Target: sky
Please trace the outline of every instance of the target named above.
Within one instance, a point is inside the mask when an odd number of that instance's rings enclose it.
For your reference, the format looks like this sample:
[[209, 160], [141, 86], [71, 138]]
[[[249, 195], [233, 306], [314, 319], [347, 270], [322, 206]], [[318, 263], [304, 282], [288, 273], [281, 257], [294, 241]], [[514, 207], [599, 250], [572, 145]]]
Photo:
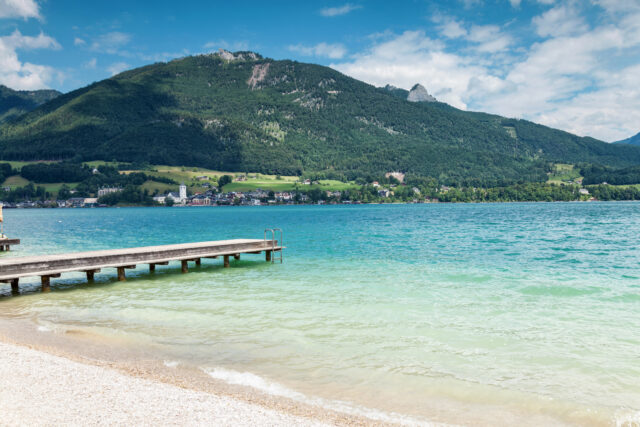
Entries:
[[275, 59], [290, 59], [327, 65], [345, 74], [377, 86], [389, 84], [408, 89], [418, 82], [439, 100], [465, 110], [480, 111], [526, 119], [581, 135], [613, 142], [640, 132], [640, 0], [433, 0], [269, 1], [160, 0], [140, 1], [0, 0], [0, 83], [17, 90], [51, 88], [67, 92], [134, 67], [219, 50], [250, 50]]

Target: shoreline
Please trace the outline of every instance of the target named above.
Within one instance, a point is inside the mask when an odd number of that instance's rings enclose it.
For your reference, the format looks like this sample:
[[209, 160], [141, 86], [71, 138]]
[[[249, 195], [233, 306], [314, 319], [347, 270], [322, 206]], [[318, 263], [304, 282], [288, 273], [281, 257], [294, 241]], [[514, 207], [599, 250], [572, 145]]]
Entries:
[[534, 203], [538, 204], [567, 203], [605, 203], [640, 202], [640, 200], [554, 200], [550, 201], [542, 200], [526, 200], [522, 201], [458, 201], [444, 202], [440, 201], [422, 202], [370, 202], [348, 203], [321, 203], [313, 204], [309, 203], [287, 204], [240, 205], [175, 205], [171, 206], [157, 205], [145, 205], [141, 204], [85, 207], [58, 207], [50, 206], [24, 207], [4, 206], [4, 210], [41, 209], [73, 210], [98, 209], [141, 208], [233, 208], [270, 208], [288, 206], [355, 206], [378, 205], [448, 205], [471, 204], [521, 204]]
[[[123, 349], [122, 345], [105, 337], [92, 336], [81, 331], [70, 329], [62, 333], [45, 329], [26, 319], [0, 317], [0, 390], [0, 410], [7, 425], [32, 424], [42, 425], [135, 424], [151, 424], [226, 425], [250, 424], [257, 425], [354, 426], [387, 425], [391, 424], [303, 403], [281, 396], [271, 395], [248, 386], [230, 384], [210, 376], [203, 370], [153, 358], [148, 349]], [[37, 404], [22, 404], [37, 399]], [[100, 412], [91, 411], [97, 407], [102, 407]]]

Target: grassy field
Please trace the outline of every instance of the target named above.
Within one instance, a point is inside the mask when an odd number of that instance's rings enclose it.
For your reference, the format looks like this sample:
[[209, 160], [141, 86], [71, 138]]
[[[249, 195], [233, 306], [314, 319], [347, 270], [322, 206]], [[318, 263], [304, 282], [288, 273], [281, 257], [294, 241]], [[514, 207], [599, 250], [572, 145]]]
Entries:
[[[228, 192], [232, 191], [243, 192], [259, 189], [267, 191], [289, 191], [297, 189], [306, 190], [317, 188], [329, 191], [339, 191], [359, 187], [353, 183], [346, 183], [334, 180], [323, 180], [314, 185], [303, 185], [296, 176], [280, 176], [255, 173], [246, 173], [218, 171], [195, 167], [187, 167], [160, 165], [152, 165], [146, 170], [128, 170], [120, 172], [126, 174], [136, 172], [142, 172], [150, 176], [172, 179], [177, 184], [169, 184], [152, 181], [147, 181], [140, 187], [151, 193], [158, 193], [177, 192], [179, 183], [184, 183], [187, 187], [190, 194], [205, 192], [209, 188], [204, 185], [217, 186], [217, 179], [223, 175], [230, 175], [235, 179], [244, 175], [248, 176], [245, 181], [235, 181], [225, 186], [221, 191]], [[4, 183], [5, 186], [15, 187], [27, 185], [29, 181], [17, 175], [8, 178]], [[61, 183], [43, 184], [33, 183], [37, 186], [43, 186], [48, 192], [56, 194], [62, 185]], [[108, 165], [114, 166], [118, 163], [102, 161], [91, 161], [84, 164], [93, 167]], [[37, 163], [35, 162], [10, 162], [13, 168], [19, 169], [26, 164]], [[79, 183], [67, 183], [70, 188], [76, 187]]]
[[12, 187], [23, 186], [27, 185], [29, 182], [28, 180], [18, 175], [7, 177], [3, 183], [3, 186], [8, 186]]
[[6, 161], [2, 160], [0, 163], [7, 163], [11, 164], [11, 167], [18, 170], [22, 168], [22, 166], [29, 164], [40, 163], [54, 163], [54, 161]]
[[547, 183], [558, 184], [565, 182], [576, 182], [582, 178], [578, 170], [573, 165], [569, 164], [554, 164], [555, 170], [549, 174]]
[[[9, 177], [2, 183], [2, 186], [7, 186], [12, 188], [19, 187], [23, 187], [30, 183], [28, 180], [18, 175], [13, 176]], [[33, 183], [37, 187], [44, 187], [46, 191], [53, 194], [57, 194], [64, 183]], [[70, 188], [76, 187], [79, 183], [67, 183], [66, 185]]]

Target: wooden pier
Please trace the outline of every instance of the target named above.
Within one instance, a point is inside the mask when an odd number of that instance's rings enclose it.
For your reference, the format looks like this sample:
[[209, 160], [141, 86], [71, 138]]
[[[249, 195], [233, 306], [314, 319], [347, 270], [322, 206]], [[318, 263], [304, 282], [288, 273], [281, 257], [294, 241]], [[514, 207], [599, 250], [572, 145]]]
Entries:
[[0, 239], [0, 252], [6, 251], [10, 251], [10, 246], [12, 246], [20, 244], [20, 239]]
[[86, 272], [87, 280], [92, 281], [95, 274], [103, 269], [116, 268], [118, 280], [125, 281], [125, 270], [135, 268], [137, 264], [148, 264], [151, 272], [155, 271], [155, 265], [166, 265], [172, 261], [180, 261], [182, 273], [188, 273], [188, 261], [200, 266], [202, 258], [223, 258], [223, 267], [229, 267], [230, 256], [238, 260], [241, 254], [259, 254], [264, 252], [266, 261], [272, 261], [273, 252], [281, 252], [284, 248], [278, 240], [256, 239], [237, 239], [229, 240], [119, 249], [37, 256], [15, 257], [0, 259], [0, 283], [10, 283], [14, 293], [19, 292], [19, 279], [25, 277], [41, 276], [42, 291], [46, 292], [50, 290], [50, 279], [60, 277], [61, 274], [71, 272]]

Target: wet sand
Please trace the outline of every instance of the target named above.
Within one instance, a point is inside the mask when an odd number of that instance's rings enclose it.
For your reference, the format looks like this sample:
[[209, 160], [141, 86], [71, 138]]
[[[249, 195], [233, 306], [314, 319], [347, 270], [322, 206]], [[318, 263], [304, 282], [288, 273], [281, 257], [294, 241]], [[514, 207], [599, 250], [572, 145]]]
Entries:
[[70, 330], [63, 333], [39, 330], [35, 324], [25, 319], [0, 319], [0, 409], [2, 425], [265, 425], [275, 426], [286, 425], [318, 426], [329, 425], [381, 425], [377, 422], [307, 405], [284, 398], [267, 395], [247, 387], [232, 385], [213, 379], [200, 370], [182, 366], [169, 367], [161, 361], [152, 359], [147, 351], [123, 350], [120, 346], [101, 337], [88, 336], [82, 332]]

